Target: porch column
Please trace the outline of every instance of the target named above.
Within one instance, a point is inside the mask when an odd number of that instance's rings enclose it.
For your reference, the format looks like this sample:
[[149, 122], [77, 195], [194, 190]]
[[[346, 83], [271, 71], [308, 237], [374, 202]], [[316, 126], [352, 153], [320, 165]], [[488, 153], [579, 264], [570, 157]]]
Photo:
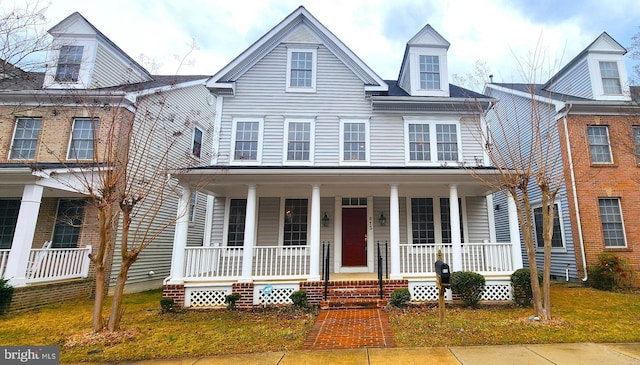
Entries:
[[508, 193], [508, 215], [510, 236], [510, 240], [512, 245], [513, 267], [514, 271], [518, 269], [523, 267], [522, 253], [520, 239], [520, 233], [517, 214], [517, 207], [514, 198]]
[[390, 246], [391, 262], [390, 279], [395, 280], [402, 279], [400, 268], [400, 222], [398, 185], [390, 185], [390, 209], [389, 216], [390, 238]]
[[43, 187], [38, 185], [26, 185], [23, 190], [23, 194], [16, 224], [15, 231], [5, 273], [5, 278], [9, 279], [10, 285], [17, 287], [26, 285], [27, 268], [37, 222], [37, 218], [43, 193]]
[[310, 274], [308, 280], [311, 281], [319, 281], [320, 279], [319, 267], [320, 259], [320, 185], [313, 185], [312, 188], [311, 207], [310, 224]]
[[185, 259], [185, 249], [187, 245], [188, 230], [189, 224], [189, 216], [188, 212], [191, 192], [187, 187], [182, 187], [178, 203], [174, 236], [170, 277], [166, 284], [174, 285], [183, 283]]
[[450, 194], [449, 198], [450, 212], [451, 232], [452, 250], [452, 271], [463, 271], [460, 228], [460, 221], [458, 197], [457, 185], [450, 185]]
[[247, 195], [246, 215], [245, 220], [245, 231], [243, 247], [243, 256], [241, 277], [238, 282], [252, 282], [253, 251], [256, 229], [257, 199], [256, 185], [249, 185]]

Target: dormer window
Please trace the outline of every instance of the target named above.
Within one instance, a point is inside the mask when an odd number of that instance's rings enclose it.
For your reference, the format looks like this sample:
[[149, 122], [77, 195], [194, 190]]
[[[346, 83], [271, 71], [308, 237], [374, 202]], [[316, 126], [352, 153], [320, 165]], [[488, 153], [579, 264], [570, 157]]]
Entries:
[[419, 57], [420, 71], [420, 89], [440, 90], [440, 71], [439, 58], [438, 56], [420, 55]]
[[316, 88], [316, 77], [317, 53], [316, 49], [306, 48], [289, 48], [287, 54], [287, 60], [286, 91], [291, 92], [315, 92]]
[[80, 67], [82, 59], [83, 50], [83, 46], [62, 46], [59, 53], [58, 64], [55, 77], [55, 81], [62, 82], [77, 82], [79, 77]]
[[605, 94], [611, 94], [618, 95], [622, 94], [621, 87], [620, 78], [618, 69], [617, 62], [608, 62], [600, 61], [599, 64], [601, 76], [602, 80], [603, 90]]

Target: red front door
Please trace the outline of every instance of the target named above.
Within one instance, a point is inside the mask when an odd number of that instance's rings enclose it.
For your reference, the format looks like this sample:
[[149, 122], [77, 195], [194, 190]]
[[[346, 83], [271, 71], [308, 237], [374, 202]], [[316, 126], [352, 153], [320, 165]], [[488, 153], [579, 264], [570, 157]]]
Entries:
[[367, 266], [366, 244], [367, 224], [367, 208], [343, 208], [342, 213], [343, 222], [342, 227], [342, 266]]

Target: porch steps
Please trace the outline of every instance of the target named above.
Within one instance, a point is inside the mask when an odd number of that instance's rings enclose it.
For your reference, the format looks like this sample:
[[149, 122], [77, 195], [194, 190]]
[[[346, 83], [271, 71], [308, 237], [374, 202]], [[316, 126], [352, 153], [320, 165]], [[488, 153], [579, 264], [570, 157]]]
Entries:
[[342, 282], [333, 282], [328, 289], [326, 300], [322, 300], [320, 304], [321, 309], [363, 309], [378, 308], [386, 306], [387, 302], [385, 299], [380, 299], [380, 295], [378, 283], [374, 281], [362, 282], [364, 281], [355, 281], [353, 282], [346, 281]]

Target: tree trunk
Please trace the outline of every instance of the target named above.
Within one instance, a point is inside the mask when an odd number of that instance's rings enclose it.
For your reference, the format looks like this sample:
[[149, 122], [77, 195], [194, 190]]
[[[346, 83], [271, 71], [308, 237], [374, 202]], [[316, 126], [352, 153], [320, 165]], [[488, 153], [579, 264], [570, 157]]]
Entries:
[[99, 332], [104, 326], [102, 314], [102, 309], [104, 300], [105, 286], [105, 270], [104, 266], [95, 264], [95, 268], [96, 272], [95, 275], [95, 291], [93, 311], [92, 322], [92, 329], [93, 333]]
[[122, 307], [122, 302], [124, 293], [124, 289], [130, 267], [137, 260], [137, 254], [134, 258], [128, 257], [124, 259], [119, 272], [118, 275], [115, 287], [109, 319], [107, 325], [107, 329], [110, 331], [118, 331], [124, 311]]

